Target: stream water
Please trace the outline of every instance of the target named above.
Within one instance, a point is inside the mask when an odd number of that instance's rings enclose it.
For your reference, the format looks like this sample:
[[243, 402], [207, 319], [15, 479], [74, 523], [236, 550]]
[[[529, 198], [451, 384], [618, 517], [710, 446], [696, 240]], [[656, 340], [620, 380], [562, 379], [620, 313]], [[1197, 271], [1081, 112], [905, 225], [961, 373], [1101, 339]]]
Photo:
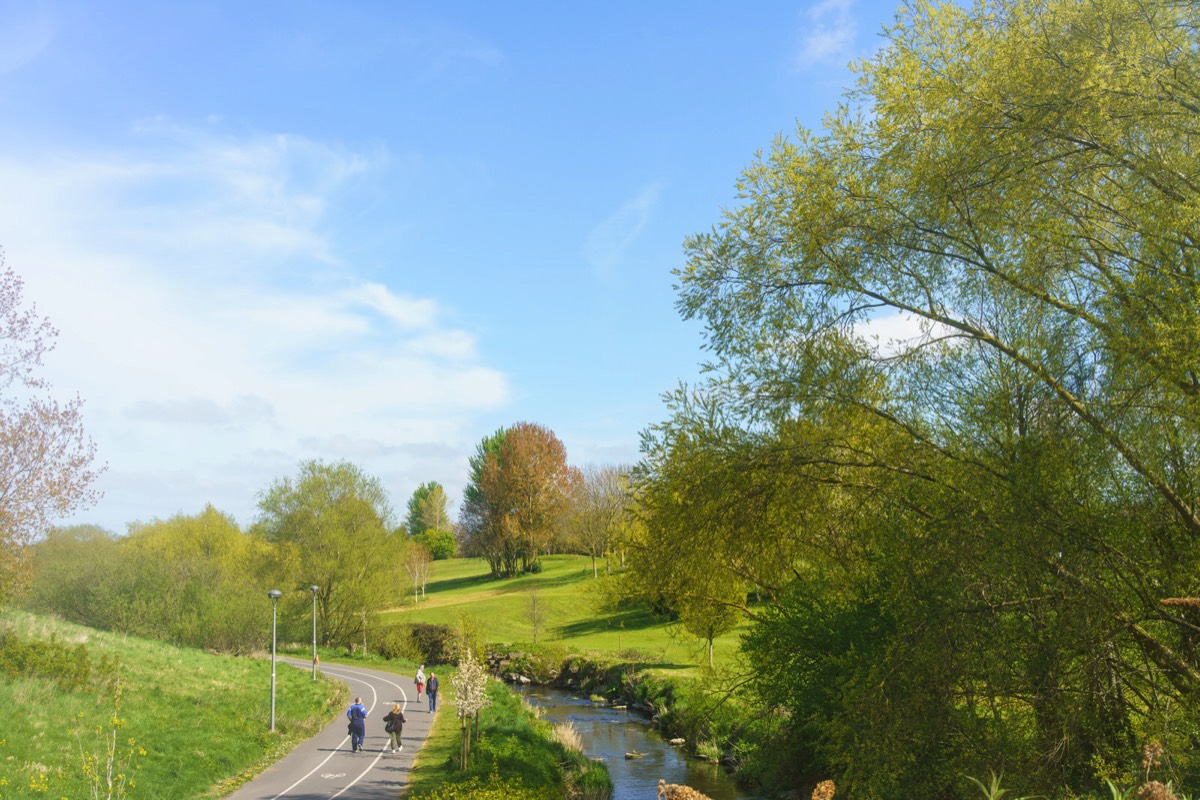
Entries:
[[[740, 793], [733, 781], [721, 767], [687, 757], [685, 752], [668, 744], [640, 713], [593, 705], [588, 699], [577, 697], [565, 691], [543, 687], [514, 687], [530, 704], [544, 709], [544, 718], [555, 723], [571, 722], [580, 735], [586, 752], [590, 757], [603, 759], [607, 765], [614, 784], [613, 800], [654, 800], [659, 779], [672, 783], [688, 785], [716, 800], [749, 800], [751, 795]], [[646, 754], [642, 758], [626, 760], [624, 754], [635, 751]]]

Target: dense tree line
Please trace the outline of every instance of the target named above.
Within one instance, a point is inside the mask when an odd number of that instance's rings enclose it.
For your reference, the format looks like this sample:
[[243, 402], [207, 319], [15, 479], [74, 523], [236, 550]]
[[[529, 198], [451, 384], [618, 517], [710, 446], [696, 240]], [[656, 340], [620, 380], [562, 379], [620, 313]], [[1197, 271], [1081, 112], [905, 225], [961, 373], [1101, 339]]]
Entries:
[[249, 530], [242, 530], [232, 518], [210, 506], [198, 514], [134, 524], [123, 537], [89, 526], [55, 529], [32, 547], [33, 579], [25, 603], [34, 610], [58, 614], [84, 625], [133, 633], [175, 643], [231, 652], [246, 652], [263, 647], [267, 589], [278, 588], [284, 593], [279, 605], [282, 638], [306, 642], [311, 635], [311, 616], [315, 599], [319, 637], [324, 644], [347, 645], [360, 639], [376, 612], [402, 604], [409, 591], [403, 563], [408, 548], [417, 547], [395, 528], [386, 494], [377, 479], [349, 463], [303, 462], [297, 476], [280, 479], [260, 494], [259, 517]]
[[[636, 489], [645, 529], [628, 541], [640, 585], [692, 596], [712, 608], [744, 608], [756, 617], [745, 647], [757, 669], [751, 682], [773, 736], [771, 756], [752, 767], [767, 779], [792, 784], [832, 777], [854, 797], [946, 798], [975, 792], [963, 776], [1004, 772], [1021, 791], [1058, 795], [1101, 788], [1131, 771], [1143, 744], [1163, 743], [1176, 786], [1200, 788], [1196, 693], [1200, 686], [1200, 615], [1165, 598], [1200, 596], [1200, 34], [1200, 5], [1170, 0], [1001, 0], [971, 7], [918, 5], [901, 11], [883, 49], [860, 67], [860, 82], [820, 132], [780, 140], [745, 172], [738, 201], [715, 230], [689, 240], [678, 305], [685, 317], [704, 321], [712, 369], [709, 381], [674, 393], [668, 420], [648, 432]], [[907, 321], [913, 334], [890, 341], [872, 336], [885, 321]], [[766, 601], [749, 607], [747, 588]]]
[[[386, 633], [377, 626], [377, 613], [422, 598], [432, 573], [431, 560], [453, 557], [457, 543], [447, 521], [445, 492], [437, 482], [422, 483], [413, 493], [404, 525], [397, 525], [383, 484], [351, 463], [310, 461], [300, 464], [297, 474], [279, 479], [258, 494], [259, 515], [245, 531], [229, 516], [210, 506], [197, 514], [132, 524], [122, 537], [91, 525], [54, 529], [26, 549], [33, 579], [23, 602], [33, 610], [57, 614], [82, 624], [228, 652], [246, 652], [263, 647], [266, 589], [280, 588], [280, 634], [285, 640], [308, 641], [314, 609], [321, 643], [348, 646]], [[512, 428], [508, 447], [497, 447], [507, 464], [480, 464], [481, 494], [495, 509], [510, 509], [494, 523], [506, 538], [498, 541], [467, 537], [468, 546], [495, 554], [495, 571], [529, 569], [541, 553], [579, 550], [601, 555], [616, 523], [614, 510], [620, 488], [610, 477], [598, 484], [594, 477], [613, 470], [590, 469], [588, 482], [567, 464], [561, 442], [542, 426], [521, 424]]]

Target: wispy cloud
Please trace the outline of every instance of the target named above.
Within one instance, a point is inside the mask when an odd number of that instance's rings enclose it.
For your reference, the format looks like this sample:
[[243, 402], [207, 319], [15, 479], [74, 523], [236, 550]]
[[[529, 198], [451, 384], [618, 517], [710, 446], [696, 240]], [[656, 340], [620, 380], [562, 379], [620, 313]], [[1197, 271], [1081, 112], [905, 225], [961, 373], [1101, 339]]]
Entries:
[[656, 183], [644, 187], [610, 216], [594, 227], [590, 233], [583, 247], [583, 255], [600, 277], [610, 277], [616, 270], [626, 250], [637, 238], [649, 221], [662, 189], [661, 185]]
[[[141, 127], [136, 148], [127, 151], [0, 154], [0, 238], [8, 265], [26, 279], [26, 295], [60, 330], [57, 348], [47, 361], [48, 376], [60, 390], [84, 396], [87, 425], [109, 467], [101, 487], [108, 496], [91, 516], [110, 524], [198, 510], [237, 475], [242, 503], [226, 510], [246, 520], [256, 492], [306, 458], [349, 458], [390, 484], [404, 486], [460, 470], [459, 464], [401, 461], [393, 455], [429, 441], [462, 441], [464, 459], [473, 440], [474, 416], [500, 408], [511, 395], [506, 375], [480, 362], [474, 332], [447, 325], [439, 301], [363, 275], [346, 259], [330, 216], [361, 177], [389, 168], [387, 153], [358, 152], [291, 136], [228, 136], [156, 122]], [[139, 476], [154, 475], [155, 499], [139, 508]]]
[[857, 33], [857, 25], [851, 13], [854, 0], [823, 0], [804, 11], [800, 35], [799, 49], [795, 61], [797, 67], [803, 69], [835, 60], [848, 61]]

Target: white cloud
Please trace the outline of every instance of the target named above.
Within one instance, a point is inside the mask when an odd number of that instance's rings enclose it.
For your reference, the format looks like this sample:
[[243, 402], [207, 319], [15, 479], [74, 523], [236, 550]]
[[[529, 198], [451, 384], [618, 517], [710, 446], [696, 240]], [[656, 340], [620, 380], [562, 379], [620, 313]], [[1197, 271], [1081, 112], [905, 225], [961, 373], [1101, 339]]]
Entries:
[[611, 276], [619, 264], [626, 250], [636, 239], [648, 223], [662, 188], [659, 184], [651, 184], [642, 189], [610, 216], [592, 229], [583, 247], [583, 255], [601, 277]]
[[876, 354], [881, 357], [891, 357], [900, 355], [928, 341], [950, 335], [954, 332], [940, 324], [912, 314], [901, 312], [895, 312], [874, 317], [855, 327], [856, 333], [868, 342], [874, 344]]
[[377, 276], [362, 278], [343, 259], [327, 217], [358, 176], [387, 168], [387, 154], [360, 154], [296, 137], [264, 136], [234, 139], [157, 123], [140, 127], [137, 151], [0, 154], [0, 240], [8, 265], [26, 280], [26, 297], [61, 330], [45, 368], [59, 395], [83, 395], [86, 424], [109, 468], [99, 487], [108, 495], [97, 508], [78, 517], [119, 529], [128, 521], [196, 512], [208, 501], [248, 522], [256, 493], [307, 458], [348, 459], [401, 488], [444, 475], [453, 458], [416, 461], [412, 448], [434, 441], [462, 444], [455, 458], [464, 461], [474, 443], [474, 418], [503, 406], [511, 394], [505, 375], [479, 361], [474, 333], [446, 325], [437, 299], [417, 297]]
[[796, 65], [802, 69], [836, 60], [848, 61], [857, 33], [857, 25], [851, 14], [854, 0], [823, 0], [805, 10]]

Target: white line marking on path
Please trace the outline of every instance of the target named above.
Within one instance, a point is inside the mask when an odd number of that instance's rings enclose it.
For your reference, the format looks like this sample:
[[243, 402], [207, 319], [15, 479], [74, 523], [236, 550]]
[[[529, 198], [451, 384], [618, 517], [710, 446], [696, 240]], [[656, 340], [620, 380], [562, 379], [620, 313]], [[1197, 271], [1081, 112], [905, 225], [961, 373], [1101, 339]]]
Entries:
[[[319, 763], [310, 771], [282, 792], [276, 795], [272, 800], [278, 800], [288, 794], [293, 789], [320, 769], [332, 758], [341, 752], [345, 743], [350, 737], [347, 735], [339, 744], [335, 750]], [[372, 709], [377, 699], [377, 695], [373, 686], [364, 679], [352, 674], [340, 676], [348, 680], [354, 680], [366, 684], [371, 689], [374, 696], [372, 703]], [[354, 785], [362, 776], [360, 775], [350, 786]], [[339, 796], [344, 790], [333, 797]]]

